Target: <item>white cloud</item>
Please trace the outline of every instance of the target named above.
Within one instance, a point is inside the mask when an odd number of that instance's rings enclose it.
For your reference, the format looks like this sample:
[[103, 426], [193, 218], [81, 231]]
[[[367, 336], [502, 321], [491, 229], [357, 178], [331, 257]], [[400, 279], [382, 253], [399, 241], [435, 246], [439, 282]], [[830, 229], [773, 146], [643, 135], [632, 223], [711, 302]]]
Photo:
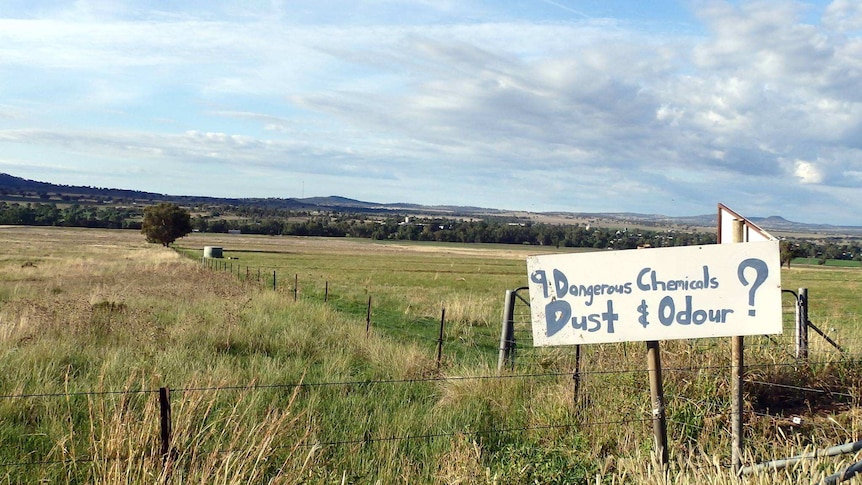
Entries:
[[797, 160], [795, 163], [794, 175], [800, 179], [801, 183], [806, 184], [818, 184], [822, 182], [825, 177], [814, 163], [802, 160]]
[[834, 0], [826, 9], [823, 18], [823, 22], [826, 27], [838, 33], [850, 33], [862, 30], [862, 4], [854, 0]]
[[[341, 186], [372, 192], [365, 184], [373, 177], [393, 181], [381, 186], [404, 200], [420, 201], [440, 197], [424, 188], [447, 186], [467, 204], [496, 206], [535, 202], [527, 193], [541, 193], [547, 208], [576, 210], [583, 203], [647, 209], [710, 212], [716, 195], [731, 192], [740, 197], [780, 205], [801, 197], [830, 198], [820, 189], [861, 187], [862, 158], [854, 155], [862, 145], [862, 44], [858, 34], [860, 9], [856, 3], [837, 0], [822, 11], [822, 23], [805, 23], [802, 16], [813, 7], [783, 2], [708, 2], [697, 12], [706, 30], [695, 34], [639, 28], [637, 23], [573, 16], [575, 20], [539, 22], [496, 14], [502, 8], [457, 2], [425, 3], [379, 0], [374, 13], [362, 18], [360, 4], [333, 13], [312, 5], [200, 3], [194, 9], [174, 5], [155, 12], [142, 3], [80, 2], [74, 7], [55, 6], [53, 15], [9, 15], [0, 21], [0, 82], [10, 97], [0, 109], [0, 143], [22, 150], [64, 151], [64, 166], [119, 160], [189, 168], [204, 165], [226, 172], [244, 167], [254, 171], [362, 180]], [[753, 186], [731, 191], [725, 187], [741, 177]], [[773, 187], [768, 195], [753, 187], [766, 181]], [[474, 186], [496, 185], [501, 182], [496, 195]], [[393, 11], [403, 11], [404, 22], [393, 21]], [[525, 194], [519, 201], [504, 194]], [[542, 185], [534, 191], [521, 184]]]

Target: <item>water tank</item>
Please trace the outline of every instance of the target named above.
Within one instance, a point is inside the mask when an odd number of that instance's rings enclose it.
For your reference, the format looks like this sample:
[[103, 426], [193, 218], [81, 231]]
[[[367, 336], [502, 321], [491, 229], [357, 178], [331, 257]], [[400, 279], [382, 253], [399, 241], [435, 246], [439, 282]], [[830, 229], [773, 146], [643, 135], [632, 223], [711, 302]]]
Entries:
[[221, 247], [209, 246], [205, 246], [203, 254], [205, 258], [223, 258], [223, 248]]

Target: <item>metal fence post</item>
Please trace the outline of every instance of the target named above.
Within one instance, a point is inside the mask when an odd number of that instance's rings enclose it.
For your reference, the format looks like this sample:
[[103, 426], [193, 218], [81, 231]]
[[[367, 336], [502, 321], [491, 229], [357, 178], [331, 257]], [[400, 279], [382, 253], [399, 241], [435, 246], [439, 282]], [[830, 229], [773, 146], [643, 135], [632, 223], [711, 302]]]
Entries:
[[799, 288], [796, 311], [797, 326], [796, 339], [796, 355], [797, 359], [801, 359], [807, 361], [809, 357], [808, 340], [808, 288]]
[[514, 332], [513, 312], [514, 310], [514, 292], [511, 290], [506, 290], [502, 320], [502, 326], [500, 343], [498, 361], [498, 372], [502, 370], [506, 364], [511, 358], [510, 351], [510, 344], [513, 338]]
[[369, 295], [367, 304], [366, 323], [366, 339], [368, 336], [370, 331], [371, 317], [371, 302], [372, 300], [371, 295]]
[[441, 312], [441, 317], [439, 331], [439, 337], [437, 343], [437, 368], [439, 369], [441, 365], [444, 334], [445, 314], [445, 308], [443, 308]]
[[573, 393], [573, 400], [574, 404], [578, 404], [579, 391], [581, 384], [580, 366], [581, 358], [581, 345], [575, 345], [575, 367], [573, 375], [574, 386]]
[[163, 464], [167, 464], [171, 456], [172, 427], [171, 416], [170, 391], [168, 387], [161, 387], [159, 391], [160, 417], [160, 437], [161, 445], [160, 450], [162, 458]]

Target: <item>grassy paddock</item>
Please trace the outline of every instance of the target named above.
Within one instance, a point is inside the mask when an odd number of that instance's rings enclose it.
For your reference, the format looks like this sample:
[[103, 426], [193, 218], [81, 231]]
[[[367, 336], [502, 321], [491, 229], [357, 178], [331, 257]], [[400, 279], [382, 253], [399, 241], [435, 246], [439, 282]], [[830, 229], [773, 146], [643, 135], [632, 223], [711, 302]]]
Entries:
[[862, 262], [849, 260], [828, 259], [822, 262], [819, 258], [794, 258], [791, 263], [793, 265], [816, 265], [833, 267], [862, 268]]
[[[375, 243], [365, 240], [193, 235], [178, 242], [180, 253], [145, 243], [137, 232], [0, 227], [0, 355], [6, 372], [0, 379], [0, 474], [10, 483], [43, 481], [67, 483], [213, 483], [394, 483], [593, 483], [597, 474], [604, 483], [729, 483], [728, 362], [727, 339], [663, 342], [672, 467], [667, 477], [653, 471], [650, 408], [642, 343], [585, 347], [578, 396], [574, 396], [572, 349], [530, 349], [525, 319], [519, 323], [519, 351], [515, 375], [493, 378], [503, 291], [526, 283], [524, 256], [544, 248]], [[748, 371], [746, 424], [748, 463], [857, 439], [860, 424], [853, 399], [787, 392], [753, 383], [758, 381], [823, 388], [858, 396], [858, 358], [843, 358], [812, 334], [813, 356], [811, 366], [789, 365], [787, 337], [746, 339]], [[811, 320], [858, 356], [860, 272], [849, 269], [796, 267], [782, 272], [784, 288], [809, 287]], [[166, 467], [158, 454], [158, 411], [155, 389], [171, 387], [176, 449]], [[839, 460], [811, 460], [781, 474], [756, 477], [750, 483], [798, 483], [836, 471]], [[197, 260], [204, 245], [222, 245], [234, 271], [208, 271]], [[435, 342], [441, 308], [446, 307], [448, 324], [442, 366], [437, 368]], [[256, 279], [256, 268], [282, 275], [276, 292]], [[365, 335], [365, 305], [369, 294], [373, 300], [373, 331]], [[292, 302], [293, 274], [299, 275], [299, 299]], [[331, 285], [328, 302], [322, 300], [325, 283]]]

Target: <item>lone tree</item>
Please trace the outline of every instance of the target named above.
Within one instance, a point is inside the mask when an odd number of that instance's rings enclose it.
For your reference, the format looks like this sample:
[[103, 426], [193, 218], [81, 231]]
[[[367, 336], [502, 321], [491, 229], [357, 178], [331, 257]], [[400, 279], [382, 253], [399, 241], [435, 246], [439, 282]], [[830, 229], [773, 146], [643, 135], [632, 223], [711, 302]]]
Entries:
[[182, 237], [193, 231], [192, 230], [190, 214], [185, 210], [175, 204], [169, 203], [159, 203], [159, 204], [145, 208], [141, 232], [146, 235], [147, 241], [151, 243], [159, 243], [167, 247], [177, 239]]
[[786, 264], [789, 269], [791, 267], [791, 263], [793, 259], [799, 256], [799, 252], [797, 248], [790, 242], [786, 240], [782, 240], [779, 245], [780, 251], [780, 263], [782, 266]]

